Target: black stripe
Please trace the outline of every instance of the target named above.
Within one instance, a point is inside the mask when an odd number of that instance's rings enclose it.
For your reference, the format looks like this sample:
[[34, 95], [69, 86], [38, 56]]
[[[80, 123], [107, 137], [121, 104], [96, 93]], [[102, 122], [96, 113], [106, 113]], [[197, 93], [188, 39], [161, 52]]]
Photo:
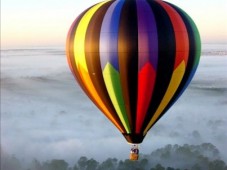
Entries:
[[95, 88], [96, 89], [99, 96], [102, 100], [104, 104], [108, 109], [111, 113], [116, 122], [118, 122], [122, 129], [124, 129], [123, 125], [118, 116], [113, 106], [108, 94], [103, 77], [102, 72], [100, 58], [99, 47], [99, 43], [101, 28], [102, 22], [105, 15], [109, 7], [114, 1], [109, 1], [103, 5], [95, 12], [90, 21], [87, 29], [85, 41], [85, 53], [87, 66], [90, 77]]
[[182, 94], [182, 89], [183, 91], [187, 82], [190, 77], [190, 75], [192, 71], [196, 61], [196, 54], [198, 43], [196, 40], [195, 34], [193, 26], [192, 26], [190, 21], [186, 15], [177, 7], [176, 6], [169, 3], [168, 4], [176, 10], [181, 17], [186, 27], [188, 33], [189, 43], [189, 53], [188, 62], [187, 64], [185, 73], [181, 82], [176, 92], [171, 100], [167, 106], [164, 111], [165, 112], [171, 107], [179, 96], [180, 95]]
[[119, 35], [118, 46], [119, 50], [119, 68], [121, 80], [124, 99], [126, 107], [126, 109], [130, 124], [132, 132], [134, 131], [135, 125], [136, 114], [137, 96], [137, 89], [138, 75], [137, 77], [138, 71], [138, 32], [137, 19], [136, 0], [126, 0], [123, 6], [122, 11], [120, 18]]
[[152, 118], [159, 105], [165, 94], [172, 76], [172, 73], [174, 68], [176, 49], [176, 43], [174, 31], [170, 18], [164, 8], [156, 2], [151, 0], [148, 1], [148, 2], [153, 10], [156, 21], [158, 34], [158, 62], [157, 71], [154, 90], [152, 97], [145, 120], [144, 124], [143, 125], [143, 130], [144, 130]]

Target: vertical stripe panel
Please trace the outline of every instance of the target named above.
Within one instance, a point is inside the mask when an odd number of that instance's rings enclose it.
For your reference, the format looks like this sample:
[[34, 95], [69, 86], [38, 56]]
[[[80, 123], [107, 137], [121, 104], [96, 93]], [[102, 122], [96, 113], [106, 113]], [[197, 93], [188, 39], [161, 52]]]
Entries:
[[126, 108], [127, 114], [132, 132], [134, 132], [136, 115], [137, 95], [137, 87], [138, 77], [136, 76], [138, 73], [138, 34], [137, 19], [136, 0], [127, 0], [125, 2], [121, 12], [119, 32], [118, 39], [118, 55], [120, 76], [121, 82], [121, 86], [123, 91], [123, 95]]
[[138, 56], [138, 65], [139, 69], [138, 76], [138, 91], [136, 124], [136, 133], [141, 133], [142, 124], [143, 124], [152, 95], [153, 90], [155, 82], [158, 56], [158, 45], [157, 28], [155, 19], [152, 11], [149, 5], [145, 0], [137, 1], [138, 28]]
[[115, 1], [109, 8], [107, 11], [102, 23], [100, 37], [100, 56], [101, 64], [103, 71], [103, 76], [105, 84], [106, 87], [111, 100], [116, 111], [123, 125], [127, 132], [127, 133], [131, 133], [129, 122], [127, 116], [123, 97], [121, 85], [119, 72], [118, 53], [118, 39], [119, 23], [121, 11], [124, 1]]
[[184, 11], [172, 4], [168, 3], [171, 6], [177, 11], [182, 18], [186, 26], [188, 34], [189, 40], [189, 55], [185, 73], [182, 81], [180, 85], [168, 106], [166, 107], [165, 111], [167, 111], [175, 102], [182, 94], [189, 84], [193, 77], [195, 72], [198, 65], [199, 60], [201, 51], [201, 43], [198, 30], [196, 27], [195, 23], [193, 21]]
[[158, 52], [159, 50], [158, 58], [158, 62], [156, 76], [154, 91], [152, 95], [152, 98], [148, 109], [148, 113], [143, 124], [143, 131], [147, 132], [147, 127], [154, 114], [158, 108], [163, 98], [170, 83], [174, 69], [176, 50], [176, 42], [174, 30], [171, 20], [168, 14], [165, 10], [158, 2], [154, 1], [147, 1], [152, 9], [153, 12], [155, 17], [157, 27], [158, 35]]
[[[83, 84], [89, 93], [96, 102], [100, 109], [102, 110], [109, 115], [111, 115], [111, 114], [103, 102], [96, 90], [91, 80], [88, 70], [86, 62], [85, 53], [85, 43], [86, 31], [91, 18], [98, 9], [104, 4], [108, 2], [109, 1], [105, 1], [94, 6], [87, 11], [81, 19], [76, 30], [74, 44], [74, 54], [76, 66]], [[117, 122], [114, 123], [117, 124]]]
[[[189, 45], [187, 31], [184, 23], [180, 16], [172, 7], [165, 3], [161, 1], [157, 1], [166, 11], [168, 14], [172, 23], [174, 31], [176, 42], [176, 50], [175, 59], [174, 70], [178, 68], [177, 75], [174, 71], [168, 87], [159, 106], [154, 114], [154, 115], [145, 130], [145, 134], [150, 128], [156, 121], [162, 113], [170, 101], [179, 86], [185, 72], [185, 66], [187, 63], [189, 51]], [[180, 64], [181, 64], [184, 63], [184, 68], [183, 66], [179, 67], [179, 63]]]
[[120, 82], [120, 75], [118, 71], [109, 63], [107, 63], [106, 66], [103, 71], [103, 75], [106, 86], [110, 97], [114, 107], [119, 117], [127, 132], [127, 133], [131, 133], [131, 131], [125, 108], [124, 104], [124, 100], [122, 94], [122, 90]]
[[100, 41], [100, 49], [101, 65], [103, 70], [104, 68], [108, 62], [117, 70], [119, 70], [118, 55], [118, 38], [119, 30], [120, 24], [119, 26], [121, 12], [124, 2], [124, 0], [120, 0], [122, 1], [115, 1], [110, 7], [107, 11], [104, 18], [101, 28]]
[[100, 62], [99, 49], [99, 42], [101, 26], [103, 19], [104, 16], [108, 8], [113, 2], [114, 1], [109, 1], [109, 2], [102, 5], [94, 14], [91, 19], [87, 28], [87, 30], [85, 40], [85, 54], [86, 62], [89, 74], [92, 82], [97, 92], [97, 93], [102, 100], [104, 104], [107, 108], [109, 112], [108, 113], [104, 112], [104, 113], [107, 117], [111, 121], [115, 124], [117, 123], [122, 129], [124, 129], [122, 124], [116, 113], [108, 94], [105, 85], [103, 78], [101, 66]]
[[147, 132], [156, 121], [167, 105], [176, 91], [183, 77], [185, 70], [185, 63], [183, 60], [174, 71], [170, 82], [166, 92], [159, 106], [154, 114], [154, 115], [148, 125], [145, 129], [144, 132], [145, 135]]

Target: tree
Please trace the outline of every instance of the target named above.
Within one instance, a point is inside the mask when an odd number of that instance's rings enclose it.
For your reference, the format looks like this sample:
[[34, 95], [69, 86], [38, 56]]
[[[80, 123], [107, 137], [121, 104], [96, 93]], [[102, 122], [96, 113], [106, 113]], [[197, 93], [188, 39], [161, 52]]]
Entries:
[[67, 170], [68, 166], [68, 163], [63, 160], [57, 160], [55, 159], [51, 161], [48, 166], [48, 170]]
[[93, 170], [97, 169], [97, 168], [99, 164], [96, 160], [92, 159], [90, 159], [89, 161], [88, 159], [86, 166], [86, 170]]
[[81, 159], [78, 160], [79, 169], [81, 170], [85, 170], [86, 165], [87, 163], [87, 159], [88, 161], [87, 157], [83, 156], [79, 158]]
[[148, 167], [148, 161], [149, 163], [148, 159], [144, 158], [140, 160], [139, 163], [139, 167], [142, 169], [146, 169], [147, 165]]
[[208, 168], [209, 166], [209, 170], [224, 170], [226, 166], [224, 161], [220, 160], [215, 160], [211, 162], [210, 161]]
[[197, 163], [196, 164], [192, 166], [192, 170], [202, 170], [200, 165]]
[[117, 166], [118, 160], [115, 158], [108, 158], [108, 159], [101, 163], [99, 167], [98, 166], [98, 170], [115, 170]]
[[89, 161], [87, 157], [83, 156], [84, 157], [80, 157], [80, 159], [78, 161], [78, 166], [79, 166], [78, 168], [75, 164], [74, 168], [75, 170], [79, 169], [80, 170], [93, 170], [97, 169], [97, 168], [99, 164], [99, 162], [97, 162], [97, 161], [93, 159], [89, 159]]
[[50, 163], [48, 162], [44, 162], [42, 166], [42, 170], [49, 170]]
[[73, 170], [79, 170], [78, 166], [77, 165], [76, 163], [73, 168]]
[[175, 169], [171, 167], [167, 167], [166, 170], [175, 170]]
[[128, 159], [127, 159], [123, 162], [124, 161], [120, 161], [117, 169], [120, 170], [130, 170], [128, 169], [133, 170], [143, 170], [143, 168], [141, 167], [139, 167], [139, 165], [138, 161], [132, 161]]
[[151, 170], [165, 170], [165, 169], [161, 164], [157, 164], [155, 167], [150, 169]]
[[42, 166], [40, 162], [38, 160], [34, 159], [31, 163], [30, 168], [32, 170], [42, 170]]
[[22, 168], [21, 163], [14, 155], [11, 157], [7, 155], [1, 155], [1, 169], [6, 170], [21, 170]]

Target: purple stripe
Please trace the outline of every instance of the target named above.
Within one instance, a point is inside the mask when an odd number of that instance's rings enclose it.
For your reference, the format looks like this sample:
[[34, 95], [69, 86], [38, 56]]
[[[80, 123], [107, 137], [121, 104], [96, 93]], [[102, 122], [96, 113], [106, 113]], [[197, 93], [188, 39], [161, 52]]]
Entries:
[[158, 39], [157, 28], [155, 18], [152, 10], [148, 3], [144, 0], [140, 0], [135, 2], [137, 2], [138, 27], [138, 41], [139, 51], [139, 69], [141, 69], [146, 63], [150, 62], [156, 71], [158, 59]]
[[109, 8], [106, 13], [105, 17], [104, 17], [101, 29], [100, 40], [100, 54], [101, 66], [103, 70], [104, 68], [108, 62], [117, 70], [119, 70], [118, 55], [118, 40], [119, 24], [120, 16], [122, 7], [124, 3], [124, 0], [116, 0]]

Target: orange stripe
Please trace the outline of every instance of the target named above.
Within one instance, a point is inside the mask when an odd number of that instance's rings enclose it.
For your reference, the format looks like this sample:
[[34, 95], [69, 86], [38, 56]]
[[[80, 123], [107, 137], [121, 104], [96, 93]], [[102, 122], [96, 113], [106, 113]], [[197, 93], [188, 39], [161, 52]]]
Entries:
[[[74, 30], [72, 28], [77, 21], [75, 22], [74, 22], [68, 34], [67, 40], [66, 49], [67, 60], [70, 68], [74, 76], [77, 80], [80, 85], [84, 91], [93, 102], [107, 117], [119, 130], [122, 134], [123, 133], [126, 131], [120, 125], [121, 123], [115, 120], [111, 113], [100, 98], [93, 85], [90, 77], [88, 71], [83, 67], [86, 67], [85, 63], [84, 63], [77, 59], [81, 57], [81, 54], [84, 55], [84, 50], [82, 51], [77, 49], [75, 52], [74, 48], [75, 50], [75, 43], [76, 45], [78, 41], [75, 41], [75, 39], [79, 25], [77, 27], [75, 33]], [[84, 17], [86, 13], [85, 12], [82, 18]], [[79, 23], [81, 22], [81, 20], [80, 19]]]
[[80, 74], [84, 85], [87, 90], [94, 100], [100, 110], [110, 119], [121, 132], [125, 132], [124, 131], [119, 125], [119, 122], [115, 122], [117, 121], [115, 120], [110, 112], [104, 104], [96, 91], [94, 87], [89, 74], [86, 70], [79, 66], [78, 68], [79, 72], [79, 74]]

